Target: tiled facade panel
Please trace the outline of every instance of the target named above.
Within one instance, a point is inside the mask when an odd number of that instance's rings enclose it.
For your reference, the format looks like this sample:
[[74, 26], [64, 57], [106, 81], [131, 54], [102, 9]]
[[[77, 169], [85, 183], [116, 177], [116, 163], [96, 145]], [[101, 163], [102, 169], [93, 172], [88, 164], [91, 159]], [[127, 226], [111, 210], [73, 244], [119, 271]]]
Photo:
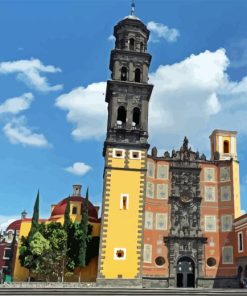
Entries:
[[[204, 246], [205, 261], [203, 266], [206, 277], [227, 276], [232, 276], [236, 275], [236, 263], [234, 257], [235, 248], [234, 243], [234, 232], [233, 228], [234, 212], [234, 204], [231, 161], [222, 161], [215, 163], [208, 161], [200, 163], [201, 172], [200, 177], [200, 187], [202, 200], [201, 205], [201, 212], [200, 223], [203, 236], [207, 238], [207, 242]], [[144, 258], [150, 258], [144, 262], [144, 275], [167, 277], [169, 270], [169, 264], [167, 256], [167, 248], [164, 243], [163, 239], [169, 232], [170, 227], [169, 200], [170, 181], [169, 170], [169, 161], [155, 160], [150, 157], [148, 159], [147, 190], [145, 208], [146, 214], [144, 234], [144, 244], [147, 245]], [[157, 266], [155, 260], [159, 255], [165, 258], [165, 264], [161, 266]]]
[[[144, 274], [152, 276], [168, 276], [167, 248], [164, 244], [163, 238], [168, 232], [169, 217], [168, 213], [169, 179], [169, 164], [165, 162], [160, 162], [150, 161], [147, 165], [148, 169], [147, 176], [147, 187], [152, 188], [154, 194], [147, 193], [145, 205], [145, 216], [144, 239], [144, 263], [143, 261]], [[165, 259], [165, 264], [159, 265], [157, 258], [161, 257]], [[152, 186], [148, 185], [150, 182]]]

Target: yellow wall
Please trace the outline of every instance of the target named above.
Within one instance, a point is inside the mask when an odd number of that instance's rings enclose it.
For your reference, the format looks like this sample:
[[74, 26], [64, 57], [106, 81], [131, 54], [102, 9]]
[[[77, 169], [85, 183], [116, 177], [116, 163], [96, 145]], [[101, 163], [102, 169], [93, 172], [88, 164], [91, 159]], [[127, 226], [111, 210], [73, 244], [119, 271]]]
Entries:
[[[101, 253], [99, 265], [99, 271], [98, 278], [114, 279], [119, 278], [125, 278], [132, 279], [140, 277], [142, 241], [142, 216], [145, 181], [146, 155], [146, 150], [141, 151], [142, 156], [140, 160], [134, 159], [130, 159], [128, 150], [124, 159], [117, 159], [112, 157], [112, 148], [108, 148], [106, 154], [106, 165], [104, 183], [103, 212], [103, 222], [101, 234]], [[114, 248], [126, 249], [126, 258], [123, 260], [114, 259]], [[128, 194], [129, 198], [129, 206], [127, 210], [120, 209], [121, 194]]]
[[28, 278], [29, 274], [28, 269], [21, 267], [19, 260], [19, 249], [21, 242], [21, 238], [22, 236], [27, 237], [31, 227], [31, 221], [27, 221], [23, 220], [21, 223], [19, 234], [19, 237], [17, 249], [15, 260], [15, 263], [13, 273], [13, 279], [18, 282], [21, 281], [26, 281]]

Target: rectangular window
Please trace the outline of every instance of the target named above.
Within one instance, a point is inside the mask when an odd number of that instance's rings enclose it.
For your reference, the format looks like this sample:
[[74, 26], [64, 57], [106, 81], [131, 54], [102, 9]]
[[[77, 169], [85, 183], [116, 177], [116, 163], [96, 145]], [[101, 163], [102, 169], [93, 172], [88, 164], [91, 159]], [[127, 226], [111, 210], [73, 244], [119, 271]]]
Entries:
[[147, 164], [147, 176], [153, 178], [154, 176], [154, 163], [149, 161]]
[[231, 199], [231, 186], [222, 186], [221, 189], [221, 201], [230, 201]]
[[231, 246], [225, 246], [223, 247], [222, 248], [222, 263], [225, 264], [233, 264], [233, 247]]
[[154, 198], [154, 184], [150, 182], [147, 182], [146, 187], [146, 196], [149, 198]]
[[120, 209], [123, 210], [127, 210], [129, 207], [129, 195], [127, 194], [121, 194], [120, 201]]
[[204, 189], [204, 197], [205, 201], [210, 202], [214, 202], [215, 200], [215, 187], [213, 186], [205, 186]]
[[216, 232], [216, 216], [206, 216], [204, 217], [204, 221], [205, 231], [208, 232]]
[[10, 259], [11, 255], [11, 248], [5, 248], [4, 251], [3, 259]]
[[210, 182], [214, 182], [215, 180], [215, 172], [214, 168], [205, 168], [204, 171], [204, 181]]
[[167, 214], [165, 213], [156, 213], [156, 230], [167, 230]]
[[125, 150], [123, 149], [118, 149], [114, 148], [113, 151], [113, 157], [116, 158], [124, 158], [125, 156]]
[[144, 259], [144, 263], [152, 263], [152, 245], [148, 244], [144, 244], [144, 257], [143, 255]]
[[230, 215], [224, 215], [222, 216], [221, 217], [221, 231], [224, 232], [232, 231], [232, 216]]
[[145, 229], [153, 229], [153, 213], [151, 212], [146, 211], [145, 214]]
[[168, 184], [157, 184], [157, 198], [160, 199], [168, 199]]
[[141, 151], [134, 150], [130, 150], [130, 159], [139, 159], [140, 161], [141, 157]]
[[243, 233], [242, 232], [238, 232], [238, 251], [239, 253], [243, 252]]
[[230, 179], [230, 167], [221, 167], [220, 170], [220, 181], [229, 181]]
[[169, 169], [168, 165], [158, 165], [157, 172], [157, 178], [159, 179], [163, 179], [168, 180], [168, 167]]

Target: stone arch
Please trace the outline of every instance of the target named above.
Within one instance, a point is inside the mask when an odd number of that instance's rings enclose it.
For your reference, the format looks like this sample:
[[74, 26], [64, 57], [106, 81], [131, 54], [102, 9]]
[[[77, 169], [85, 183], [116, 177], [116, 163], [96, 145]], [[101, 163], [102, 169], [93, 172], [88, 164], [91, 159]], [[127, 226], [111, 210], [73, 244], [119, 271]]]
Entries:
[[132, 123], [132, 127], [138, 127], [140, 125], [140, 121], [141, 113], [140, 108], [136, 107], [133, 109]]
[[230, 153], [230, 147], [228, 139], [227, 141], [226, 139], [223, 143], [223, 153]]
[[121, 69], [121, 81], [127, 81], [128, 71], [127, 67], [123, 66]]
[[117, 114], [117, 120], [118, 124], [122, 125], [122, 124], [126, 123], [126, 118], [127, 114], [126, 110], [124, 106], [120, 106], [118, 109]]
[[141, 71], [138, 67], [135, 71], [135, 82], [141, 83], [139, 82], [141, 82]]

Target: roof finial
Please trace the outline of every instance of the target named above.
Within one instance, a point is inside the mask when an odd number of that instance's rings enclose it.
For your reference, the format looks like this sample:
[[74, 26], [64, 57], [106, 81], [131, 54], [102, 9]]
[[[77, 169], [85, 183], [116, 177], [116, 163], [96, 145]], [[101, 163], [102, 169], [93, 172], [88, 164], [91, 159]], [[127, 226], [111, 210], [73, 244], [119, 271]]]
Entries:
[[135, 14], [135, 0], [132, 0], [131, 7], [131, 15], [134, 16]]

